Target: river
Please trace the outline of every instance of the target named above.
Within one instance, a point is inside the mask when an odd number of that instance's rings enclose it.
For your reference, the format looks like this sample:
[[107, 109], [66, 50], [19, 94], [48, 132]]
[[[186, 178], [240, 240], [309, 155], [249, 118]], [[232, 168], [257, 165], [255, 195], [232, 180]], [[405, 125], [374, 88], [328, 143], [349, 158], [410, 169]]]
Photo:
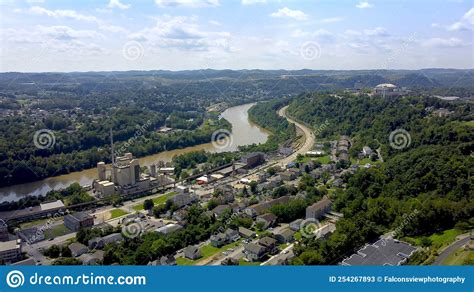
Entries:
[[[266, 141], [268, 137], [268, 132], [249, 121], [248, 116], [248, 110], [254, 104], [246, 104], [226, 109], [220, 116], [232, 124], [232, 132], [231, 139], [221, 145], [215, 145], [211, 143], [202, 144], [190, 147], [161, 152], [156, 154], [139, 158], [141, 166], [148, 166], [156, 163], [161, 160], [166, 162], [170, 161], [174, 156], [194, 151], [203, 150], [214, 153], [219, 152], [236, 151], [239, 146], [262, 143]], [[65, 188], [72, 183], [77, 182], [82, 185], [87, 185], [97, 178], [97, 172], [96, 168], [81, 171], [53, 177], [34, 182], [0, 188], [0, 202], [9, 201], [14, 201], [26, 196], [32, 196], [45, 195], [49, 190]]]

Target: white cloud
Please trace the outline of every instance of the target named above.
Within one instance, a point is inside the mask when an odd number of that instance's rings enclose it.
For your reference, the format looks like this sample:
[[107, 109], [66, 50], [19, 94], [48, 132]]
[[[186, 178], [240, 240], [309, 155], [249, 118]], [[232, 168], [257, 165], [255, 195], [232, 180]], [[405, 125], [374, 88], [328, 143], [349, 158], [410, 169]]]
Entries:
[[230, 34], [227, 32], [222, 32], [208, 31], [200, 29], [196, 17], [191, 17], [179, 16], [175, 17], [165, 16], [160, 18], [156, 18], [156, 22], [155, 26], [133, 33], [128, 36], [131, 39], [141, 42], [147, 42], [156, 47], [173, 48], [184, 50], [197, 50], [204, 51], [216, 48], [224, 49], [225, 50], [229, 48], [229, 44]]
[[433, 38], [426, 40], [423, 44], [424, 46], [434, 48], [449, 48], [462, 47], [467, 45], [463, 40], [453, 37], [451, 38]]
[[357, 8], [362, 9], [371, 8], [374, 6], [368, 2], [364, 1], [363, 1], [361, 2], [360, 2], [357, 4], [356, 5]]
[[116, 33], [128, 33], [128, 30], [122, 27], [108, 24], [94, 16], [90, 15], [86, 15], [79, 13], [74, 10], [49, 10], [39, 6], [35, 6], [30, 8], [27, 12], [31, 14], [41, 15], [45, 15], [49, 17], [58, 18], [67, 18], [79, 21], [82, 21], [94, 23], [98, 26], [99, 29], [109, 32]]
[[473, 28], [474, 24], [474, 8], [471, 8], [469, 11], [464, 14], [460, 21], [454, 23], [447, 27], [448, 30], [453, 31], [466, 30], [470, 30]]
[[110, 0], [109, 4], [108, 5], [109, 8], [115, 8], [122, 9], [122, 10], [130, 8], [132, 6], [129, 4], [124, 4], [119, 1], [121, 0]]
[[97, 17], [81, 14], [73, 10], [49, 10], [39, 6], [33, 6], [27, 11], [32, 14], [42, 15], [46, 15], [50, 17], [58, 18], [62, 17], [77, 20], [83, 21], [94, 22], [98, 21]]
[[271, 14], [272, 17], [285, 18], [290, 18], [301, 21], [303, 20], [307, 20], [309, 16], [302, 11], [298, 10], [293, 10], [286, 7], [283, 8], [279, 9], [278, 11]]
[[334, 17], [330, 18], [325, 18], [320, 21], [323, 23], [330, 23], [339, 22], [345, 20], [341, 17]]
[[192, 8], [199, 7], [215, 7], [220, 5], [220, 4], [219, 0], [155, 0], [156, 5], [160, 7], [194, 7]]
[[261, 4], [267, 3], [267, 1], [265, 0], [243, 0], [241, 1], [242, 5], [246, 5]]

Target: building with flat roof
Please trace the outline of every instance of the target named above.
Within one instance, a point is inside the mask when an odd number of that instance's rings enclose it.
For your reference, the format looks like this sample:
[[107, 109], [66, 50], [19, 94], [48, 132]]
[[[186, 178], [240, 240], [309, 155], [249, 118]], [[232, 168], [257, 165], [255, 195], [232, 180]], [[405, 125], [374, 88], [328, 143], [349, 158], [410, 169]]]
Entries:
[[372, 244], [368, 244], [351, 256], [341, 262], [342, 265], [351, 266], [399, 266], [406, 262], [411, 255], [417, 250], [417, 248], [407, 243], [390, 238], [384, 240], [383, 238]]
[[21, 242], [20, 238], [15, 240], [8, 241], [2, 242], [0, 242], [0, 262], [6, 263], [10, 263], [18, 261], [21, 257]]
[[89, 215], [85, 213], [81, 212], [78, 212], [64, 216], [64, 225], [68, 228], [73, 231], [77, 231], [82, 228], [92, 227], [94, 224], [94, 218]]
[[40, 203], [40, 207], [42, 211], [46, 211], [54, 209], [64, 208], [65, 207], [64, 203], [60, 200], [57, 200], [55, 201], [43, 203]]

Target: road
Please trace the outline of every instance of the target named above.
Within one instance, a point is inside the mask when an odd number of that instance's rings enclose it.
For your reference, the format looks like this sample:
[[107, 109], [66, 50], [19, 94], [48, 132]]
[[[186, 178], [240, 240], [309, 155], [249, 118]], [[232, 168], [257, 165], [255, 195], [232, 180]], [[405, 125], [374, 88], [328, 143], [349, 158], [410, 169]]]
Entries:
[[286, 118], [289, 122], [294, 124], [297, 128], [304, 136], [305, 141], [302, 146], [297, 149], [293, 154], [282, 159], [279, 163], [283, 166], [295, 160], [296, 160], [298, 154], [304, 155], [308, 151], [310, 151], [313, 147], [315, 143], [315, 136], [312, 130], [300, 123], [296, 121], [289, 117], [286, 112], [288, 107], [289, 106], [285, 106], [278, 111], [279, 115]]
[[[281, 256], [284, 255], [288, 254], [289, 252], [293, 250], [294, 244], [295, 243], [292, 243], [284, 249], [279, 253], [271, 257], [266, 261], [260, 264], [261, 266], [268, 265], [272, 265], [272, 261]], [[275, 265], [274, 263], [273, 265]]]
[[446, 259], [449, 255], [464, 245], [470, 242], [470, 235], [468, 234], [464, 234], [459, 237], [463, 237], [462, 238], [454, 242], [442, 251], [433, 263], [432, 265], [442, 265], [442, 264]]

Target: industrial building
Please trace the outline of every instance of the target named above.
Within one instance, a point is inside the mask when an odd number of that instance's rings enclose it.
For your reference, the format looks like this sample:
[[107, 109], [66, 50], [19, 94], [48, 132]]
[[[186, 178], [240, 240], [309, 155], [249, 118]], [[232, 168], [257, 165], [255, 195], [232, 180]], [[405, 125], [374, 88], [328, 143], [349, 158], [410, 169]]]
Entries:
[[85, 213], [81, 212], [75, 212], [77, 213], [70, 214], [64, 217], [64, 225], [69, 229], [73, 231], [77, 231], [82, 228], [92, 227], [94, 224], [94, 218], [89, 215]]

